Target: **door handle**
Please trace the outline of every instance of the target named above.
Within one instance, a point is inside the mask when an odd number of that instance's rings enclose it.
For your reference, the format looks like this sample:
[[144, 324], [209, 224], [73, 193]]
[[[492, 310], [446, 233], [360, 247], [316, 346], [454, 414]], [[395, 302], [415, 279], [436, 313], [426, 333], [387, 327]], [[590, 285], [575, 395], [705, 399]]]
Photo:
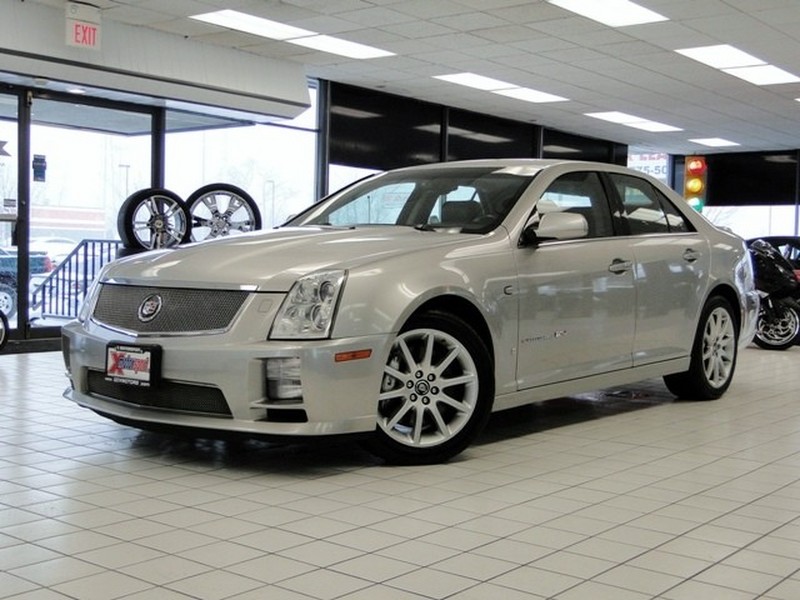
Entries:
[[686, 248], [683, 254], [683, 259], [687, 262], [692, 263], [699, 259], [701, 255], [700, 252], [695, 250], [691, 248]]
[[624, 273], [631, 269], [633, 263], [630, 261], [618, 258], [615, 258], [609, 266], [608, 269], [611, 273], [618, 274]]

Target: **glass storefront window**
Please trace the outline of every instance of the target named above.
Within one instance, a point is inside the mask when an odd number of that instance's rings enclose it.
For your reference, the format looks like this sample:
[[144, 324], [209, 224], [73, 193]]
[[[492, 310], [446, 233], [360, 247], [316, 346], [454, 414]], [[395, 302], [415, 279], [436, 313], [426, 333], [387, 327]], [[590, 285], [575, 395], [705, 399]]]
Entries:
[[167, 133], [165, 187], [181, 196], [185, 200], [198, 188], [215, 182], [237, 186], [252, 197], [260, 211], [264, 228], [269, 228], [279, 224], [314, 201], [314, 168], [316, 136], [314, 132], [264, 125], [253, 125], [195, 132]]
[[152, 118], [149, 114], [35, 98], [32, 109], [31, 148], [33, 171], [31, 194], [30, 238], [32, 244], [50, 238], [79, 242], [83, 239], [118, 239], [116, 216], [119, 208], [129, 194], [138, 189], [149, 187], [151, 170], [150, 135]]
[[314, 180], [317, 134], [315, 90], [311, 89], [312, 106], [296, 118], [269, 124], [245, 124], [191, 131], [173, 131], [166, 134], [166, 150], [165, 187], [186, 200], [200, 187], [215, 183], [222, 183], [237, 186], [253, 198], [260, 212], [265, 230], [281, 223], [315, 201], [315, 184]]

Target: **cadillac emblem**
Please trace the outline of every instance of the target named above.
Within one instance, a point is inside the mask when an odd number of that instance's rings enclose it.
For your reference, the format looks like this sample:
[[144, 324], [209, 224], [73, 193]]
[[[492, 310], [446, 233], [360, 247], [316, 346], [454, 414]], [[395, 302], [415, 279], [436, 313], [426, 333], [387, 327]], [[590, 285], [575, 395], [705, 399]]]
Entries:
[[151, 294], [143, 300], [138, 309], [138, 319], [143, 323], [147, 323], [153, 320], [161, 311], [163, 304], [163, 300], [159, 294]]

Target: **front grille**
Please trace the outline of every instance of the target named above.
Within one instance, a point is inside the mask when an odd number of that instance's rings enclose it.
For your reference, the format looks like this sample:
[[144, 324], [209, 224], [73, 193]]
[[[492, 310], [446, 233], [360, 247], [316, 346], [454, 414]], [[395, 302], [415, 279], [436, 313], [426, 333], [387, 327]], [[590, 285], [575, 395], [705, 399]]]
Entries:
[[[99, 296], [93, 315], [93, 320], [110, 327], [136, 333], [153, 334], [188, 334], [226, 330], [249, 294], [245, 291], [231, 290], [212, 290], [121, 285], [117, 284], [102, 284]], [[161, 300], [161, 309], [153, 319], [144, 323], [140, 317], [140, 308], [145, 300], [157, 294]]]
[[175, 411], [230, 417], [232, 414], [220, 389], [213, 387], [188, 384], [165, 380], [160, 381], [156, 388], [141, 387], [107, 381], [104, 372], [91, 370], [88, 373], [88, 394], [144, 407]]

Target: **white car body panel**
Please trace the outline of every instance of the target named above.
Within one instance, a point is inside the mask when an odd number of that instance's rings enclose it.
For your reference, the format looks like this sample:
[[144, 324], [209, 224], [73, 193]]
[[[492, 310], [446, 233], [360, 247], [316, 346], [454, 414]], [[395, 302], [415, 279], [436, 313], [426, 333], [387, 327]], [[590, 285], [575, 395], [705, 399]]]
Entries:
[[[579, 169], [631, 174], [622, 167], [594, 163], [513, 160], [450, 164], [493, 167], [537, 176], [495, 229], [478, 235], [442, 229], [432, 231], [403, 226], [291, 227], [192, 244], [179, 249], [149, 252], [112, 263], [102, 272], [99, 285], [167, 289], [242, 290], [248, 295], [228, 328], [210, 333], [148, 333], [104, 324], [89, 316], [98, 297], [95, 289], [82, 319], [63, 328], [71, 386], [65, 394], [78, 404], [124, 422], [273, 436], [317, 436], [375, 431], [378, 392], [392, 344], [405, 323], [427, 302], [446, 297], [445, 307], [459, 303], [469, 306], [479, 331], [486, 331], [494, 363], [494, 411], [551, 397], [687, 370], [700, 312], [713, 290], [724, 289], [734, 301], [742, 346], [751, 340], [757, 306], [748, 255], [741, 239], [717, 229], [688, 207], [680, 211], [697, 231], [673, 234], [545, 241], [533, 248], [519, 243], [537, 199], [557, 177]], [[106, 345], [112, 343], [157, 345], [163, 349], [161, 375], [165, 381], [220, 389], [231, 415], [211, 415], [200, 411], [170, 410], [89, 392], [89, 372], [105, 373]], [[347, 272], [330, 333], [325, 339], [269, 339], [275, 318], [292, 285], [303, 275], [336, 268]], [[301, 359], [302, 402], [284, 405], [270, 398], [265, 380], [266, 361], [277, 357]], [[369, 351], [369, 358], [336, 361], [337, 353]], [[657, 181], [646, 180], [674, 201], [677, 195]], [[290, 420], [274, 417], [302, 410], [304, 419]]]

